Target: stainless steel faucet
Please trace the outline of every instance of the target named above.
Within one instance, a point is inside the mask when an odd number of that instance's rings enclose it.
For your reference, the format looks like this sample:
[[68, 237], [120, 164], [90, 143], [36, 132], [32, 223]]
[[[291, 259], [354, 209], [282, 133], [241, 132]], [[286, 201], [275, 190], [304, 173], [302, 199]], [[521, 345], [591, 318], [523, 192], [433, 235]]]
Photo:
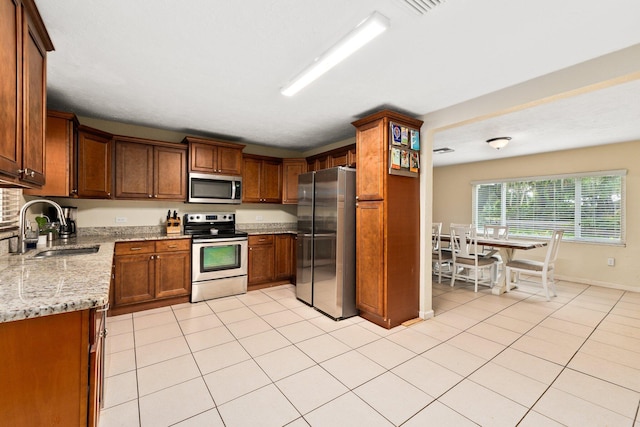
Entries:
[[50, 200], [46, 199], [35, 199], [25, 203], [21, 208], [19, 216], [19, 225], [18, 248], [18, 253], [26, 253], [26, 243], [25, 239], [26, 235], [25, 225], [26, 221], [26, 212], [28, 208], [35, 204], [40, 203], [50, 204], [56, 209], [58, 213], [58, 217], [60, 221], [62, 226], [67, 226], [66, 221], [64, 213], [60, 205]]

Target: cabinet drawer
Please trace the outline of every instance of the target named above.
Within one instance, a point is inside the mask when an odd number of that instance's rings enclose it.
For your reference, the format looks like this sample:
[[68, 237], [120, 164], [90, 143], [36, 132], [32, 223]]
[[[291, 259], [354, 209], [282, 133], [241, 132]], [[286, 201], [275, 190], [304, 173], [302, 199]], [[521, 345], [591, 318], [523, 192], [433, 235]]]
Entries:
[[157, 252], [187, 251], [190, 249], [191, 243], [191, 239], [171, 239], [169, 240], [163, 240], [155, 242], [155, 247]]
[[266, 234], [264, 235], [259, 235], [249, 236], [248, 238], [248, 242], [249, 246], [260, 245], [272, 245], [274, 242], [274, 235], [270, 234]]
[[115, 254], [118, 255], [141, 254], [147, 253], [151, 253], [155, 252], [155, 241], [134, 241], [132, 242], [122, 242], [116, 243], [115, 248]]

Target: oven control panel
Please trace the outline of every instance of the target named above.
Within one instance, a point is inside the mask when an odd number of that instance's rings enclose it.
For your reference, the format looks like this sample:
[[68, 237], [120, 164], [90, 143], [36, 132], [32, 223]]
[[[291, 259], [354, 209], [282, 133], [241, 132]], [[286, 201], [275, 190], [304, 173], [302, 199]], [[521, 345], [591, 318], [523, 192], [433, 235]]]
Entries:
[[190, 214], [185, 214], [185, 223], [213, 223], [217, 222], [230, 223], [228, 222], [235, 223], [235, 213], [192, 213]]

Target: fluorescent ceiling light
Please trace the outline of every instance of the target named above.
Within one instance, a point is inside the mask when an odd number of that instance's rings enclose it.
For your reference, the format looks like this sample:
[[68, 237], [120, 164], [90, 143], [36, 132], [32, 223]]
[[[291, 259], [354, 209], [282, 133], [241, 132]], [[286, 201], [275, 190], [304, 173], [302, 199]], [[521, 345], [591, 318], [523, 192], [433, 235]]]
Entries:
[[359, 24], [348, 34], [337, 43], [320, 56], [309, 66], [284, 87], [281, 89], [281, 93], [286, 96], [292, 96], [349, 56], [372, 40], [387, 29], [390, 25], [389, 19], [375, 11]]

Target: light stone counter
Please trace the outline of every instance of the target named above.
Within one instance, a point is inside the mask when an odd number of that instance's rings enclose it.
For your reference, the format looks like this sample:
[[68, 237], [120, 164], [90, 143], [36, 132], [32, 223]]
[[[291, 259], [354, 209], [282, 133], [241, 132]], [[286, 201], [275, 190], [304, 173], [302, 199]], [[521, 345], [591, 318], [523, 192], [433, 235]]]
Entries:
[[[151, 234], [133, 234], [114, 236], [83, 236], [66, 241], [56, 240], [46, 247], [41, 247], [27, 251], [24, 255], [11, 254], [0, 256], [0, 323], [103, 306], [108, 303], [114, 245], [121, 241], [172, 239], [186, 237], [181, 235], [163, 235], [159, 233]], [[48, 249], [86, 247], [99, 245], [99, 251], [93, 254], [60, 256], [46, 258], [33, 258], [38, 252]]]

